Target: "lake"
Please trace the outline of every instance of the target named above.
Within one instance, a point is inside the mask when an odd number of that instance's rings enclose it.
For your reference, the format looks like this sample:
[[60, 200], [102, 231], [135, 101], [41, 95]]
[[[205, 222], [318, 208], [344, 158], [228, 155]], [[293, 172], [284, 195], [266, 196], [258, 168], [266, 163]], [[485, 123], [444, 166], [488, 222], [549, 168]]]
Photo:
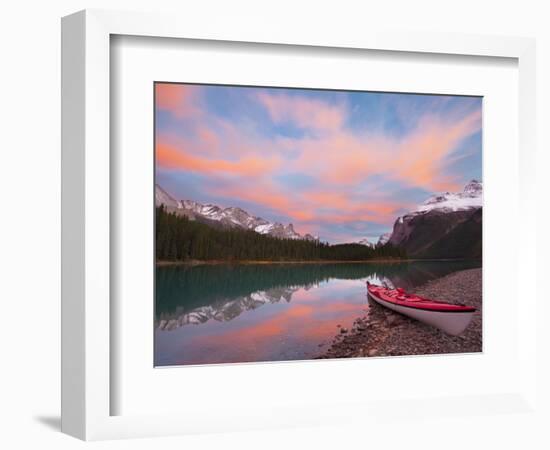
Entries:
[[338, 326], [349, 328], [357, 317], [365, 315], [369, 308], [365, 282], [384, 283], [409, 289], [456, 271], [482, 266], [479, 261], [411, 261], [396, 263], [272, 264], [173, 266], [160, 266], [156, 269], [155, 335], [155, 366], [268, 361], [300, 360], [314, 358], [325, 350], [339, 330]]

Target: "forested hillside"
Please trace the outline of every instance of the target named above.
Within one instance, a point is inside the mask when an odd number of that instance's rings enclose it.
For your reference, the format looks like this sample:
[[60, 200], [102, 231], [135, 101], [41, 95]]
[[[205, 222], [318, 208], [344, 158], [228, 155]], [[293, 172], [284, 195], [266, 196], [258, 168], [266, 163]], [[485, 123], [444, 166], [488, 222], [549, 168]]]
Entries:
[[374, 248], [358, 244], [347, 244], [331, 245], [317, 241], [312, 241], [297, 239], [283, 239], [260, 234], [254, 231], [235, 228], [229, 229], [219, 229], [166, 211], [163, 205], [156, 208], [156, 257], [158, 261], [213, 260], [240, 261], [246, 260], [257, 261], [288, 261], [333, 260], [351, 261], [381, 258], [406, 258], [405, 251], [394, 248], [390, 245]]

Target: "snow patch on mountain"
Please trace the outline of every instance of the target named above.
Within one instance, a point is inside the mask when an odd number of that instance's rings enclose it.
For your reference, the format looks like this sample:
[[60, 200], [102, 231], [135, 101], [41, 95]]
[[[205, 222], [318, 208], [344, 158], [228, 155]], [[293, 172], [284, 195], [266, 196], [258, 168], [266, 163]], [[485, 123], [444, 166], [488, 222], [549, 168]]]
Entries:
[[366, 246], [373, 248], [374, 248], [375, 244], [371, 242], [367, 239], [369, 238], [364, 238], [357, 242], [357, 244], [363, 245]]
[[483, 196], [482, 183], [477, 180], [472, 180], [467, 184], [462, 192], [454, 193], [447, 192], [435, 195], [431, 197], [419, 206], [416, 213], [424, 213], [432, 210], [436, 210], [446, 212], [465, 210], [482, 207]]
[[482, 208], [483, 200], [483, 189], [482, 182], [477, 180], [471, 180], [464, 188], [461, 192], [452, 193], [448, 192], [441, 193], [434, 195], [426, 200], [413, 211], [397, 218], [394, 224], [393, 230], [388, 242], [395, 246], [399, 246], [403, 241], [407, 240], [414, 228], [411, 224], [420, 216], [433, 212], [446, 214], [447, 213], [456, 213], [462, 211], [473, 211]]
[[269, 223], [267, 224], [263, 224], [256, 226], [254, 230], [259, 233], [262, 234], [267, 234], [274, 229], [274, 224]]
[[241, 208], [235, 207], [222, 208], [216, 205], [210, 204], [204, 204], [191, 200], [187, 200], [177, 201], [162, 189], [160, 186], [156, 185], [156, 206], [163, 204], [169, 208], [175, 208], [178, 214], [185, 215], [192, 219], [199, 217], [213, 221], [217, 221], [228, 227], [237, 227], [254, 231], [260, 234], [268, 235], [283, 239], [302, 239], [315, 241], [319, 238], [307, 234], [303, 236], [295, 231], [292, 224], [284, 225], [277, 222], [273, 223], [259, 217], [253, 216]]
[[175, 199], [171, 196], [158, 185], [155, 185], [155, 202], [157, 206], [164, 204], [166, 207], [171, 208], [181, 209], [181, 204]]
[[174, 314], [163, 317], [156, 323], [156, 329], [166, 331], [173, 330], [186, 325], [199, 325], [211, 321], [227, 322], [248, 311], [256, 309], [264, 304], [286, 303], [291, 302], [293, 293], [302, 288], [307, 290], [314, 285], [302, 286], [291, 286], [284, 288], [275, 288], [264, 291], [257, 291], [245, 296], [240, 297], [227, 301], [218, 302], [212, 305], [204, 306], [196, 308], [190, 311], [185, 311], [178, 308]]
[[376, 247], [380, 247], [384, 245], [390, 240], [391, 236], [391, 232], [389, 233], [385, 233], [380, 236], [376, 244]]

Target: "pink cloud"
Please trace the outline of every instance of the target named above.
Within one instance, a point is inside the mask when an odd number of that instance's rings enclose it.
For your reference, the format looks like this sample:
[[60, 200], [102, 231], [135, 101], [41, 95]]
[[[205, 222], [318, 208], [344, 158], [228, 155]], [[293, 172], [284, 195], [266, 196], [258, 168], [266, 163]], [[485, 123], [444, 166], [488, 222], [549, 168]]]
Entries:
[[178, 118], [183, 118], [196, 117], [200, 114], [200, 110], [195, 103], [201, 88], [196, 86], [182, 84], [162, 83], [155, 83], [156, 107], [162, 110], [168, 111]]
[[[319, 100], [291, 95], [259, 93], [255, 97], [275, 123], [288, 123], [314, 132], [299, 138], [260, 135], [252, 123], [240, 123], [211, 114], [200, 105], [200, 87], [183, 85], [156, 84], [157, 108], [171, 112], [174, 116], [187, 119], [194, 129], [183, 137], [178, 134], [157, 136], [156, 155], [158, 167], [215, 176], [215, 183], [203, 188], [214, 196], [238, 199], [266, 207], [292, 221], [299, 233], [326, 234], [325, 224], [347, 224], [363, 221], [391, 224], [399, 212], [413, 206], [395, 199], [388, 201], [366, 191], [358, 196], [356, 186], [375, 174], [411, 187], [420, 187], [429, 191], [455, 190], [459, 187], [458, 180], [449, 175], [445, 168], [454, 151], [463, 140], [481, 129], [481, 112], [478, 110], [453, 120], [443, 120], [441, 115], [425, 115], [417, 119], [416, 128], [404, 136], [396, 137], [382, 132], [361, 134], [344, 127], [349, 113], [345, 103], [329, 104]], [[313, 181], [310, 187], [293, 190], [275, 178], [278, 174], [305, 174]], [[232, 181], [221, 183], [226, 175]]]
[[322, 188], [290, 192], [283, 186], [278, 185], [268, 178], [263, 178], [232, 183], [227, 182], [208, 187], [205, 190], [211, 195], [231, 199], [236, 199], [256, 204], [261, 208], [268, 208], [278, 215], [285, 216], [294, 224], [296, 231], [302, 234], [308, 233], [316, 235], [324, 235], [323, 226], [334, 224], [350, 224], [356, 222], [367, 221], [383, 224], [392, 223], [400, 209], [413, 206], [404, 202], [377, 200], [373, 198], [354, 198], [343, 192], [331, 192]]
[[301, 170], [308, 170], [318, 174], [319, 178], [335, 184], [357, 183], [368, 176], [381, 171], [380, 163], [388, 158], [382, 153], [377, 146], [367, 139], [356, 136], [349, 131], [338, 130], [330, 135], [323, 138], [305, 138], [295, 145], [300, 149], [300, 155], [296, 162], [296, 166]]
[[418, 127], [410, 134], [400, 139], [380, 134], [374, 134], [362, 136], [354, 134], [346, 129], [335, 130], [328, 136], [314, 138], [310, 137], [296, 140], [295, 145], [300, 155], [296, 162], [298, 169], [316, 173], [319, 178], [338, 185], [359, 183], [371, 175], [378, 174], [403, 182], [409, 185], [421, 187], [431, 191], [450, 190], [458, 188], [457, 180], [444, 174], [445, 162], [462, 140], [481, 129], [481, 112], [476, 111], [455, 122], [449, 123], [428, 116], [419, 121]]
[[171, 169], [185, 170], [197, 173], [210, 174], [235, 175], [250, 177], [258, 176], [258, 174], [264, 174], [274, 169], [279, 163], [274, 159], [270, 159], [254, 157], [246, 157], [235, 161], [231, 161], [223, 159], [211, 159], [196, 155], [195, 152], [190, 152], [185, 149], [177, 148], [161, 141], [156, 143], [156, 158], [157, 166], [164, 168]]
[[405, 142], [401, 143], [399, 154], [395, 165], [397, 178], [408, 180], [410, 184], [424, 187], [435, 191], [448, 190], [455, 190], [460, 186], [457, 180], [443, 175], [444, 164], [446, 159], [461, 141], [481, 129], [481, 111], [477, 110], [452, 123], [445, 123], [434, 117], [427, 117], [421, 120], [417, 129]]
[[266, 108], [272, 120], [277, 123], [291, 123], [300, 128], [309, 128], [323, 132], [340, 129], [344, 124], [346, 117], [346, 109], [343, 104], [337, 105], [329, 104], [319, 100], [284, 94], [268, 94], [261, 91], [257, 96], [258, 101]]
[[270, 208], [275, 211], [283, 213], [292, 208], [292, 203], [288, 195], [287, 195], [276, 187], [267, 179], [260, 180], [246, 181], [244, 180], [239, 183], [223, 183], [218, 186], [206, 188], [209, 193], [217, 196], [242, 200]]

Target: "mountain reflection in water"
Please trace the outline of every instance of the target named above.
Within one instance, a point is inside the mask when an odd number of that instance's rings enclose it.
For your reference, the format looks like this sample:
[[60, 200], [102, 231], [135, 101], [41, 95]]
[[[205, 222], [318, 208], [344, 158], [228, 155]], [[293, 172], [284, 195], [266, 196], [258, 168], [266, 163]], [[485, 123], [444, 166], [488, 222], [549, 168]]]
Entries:
[[337, 331], [337, 325], [348, 326], [369, 307], [366, 298], [365, 281], [380, 282], [409, 289], [455, 271], [480, 266], [477, 261], [415, 261], [397, 263], [283, 264], [172, 266], [156, 268], [155, 366], [235, 362], [307, 359], [315, 356]]

